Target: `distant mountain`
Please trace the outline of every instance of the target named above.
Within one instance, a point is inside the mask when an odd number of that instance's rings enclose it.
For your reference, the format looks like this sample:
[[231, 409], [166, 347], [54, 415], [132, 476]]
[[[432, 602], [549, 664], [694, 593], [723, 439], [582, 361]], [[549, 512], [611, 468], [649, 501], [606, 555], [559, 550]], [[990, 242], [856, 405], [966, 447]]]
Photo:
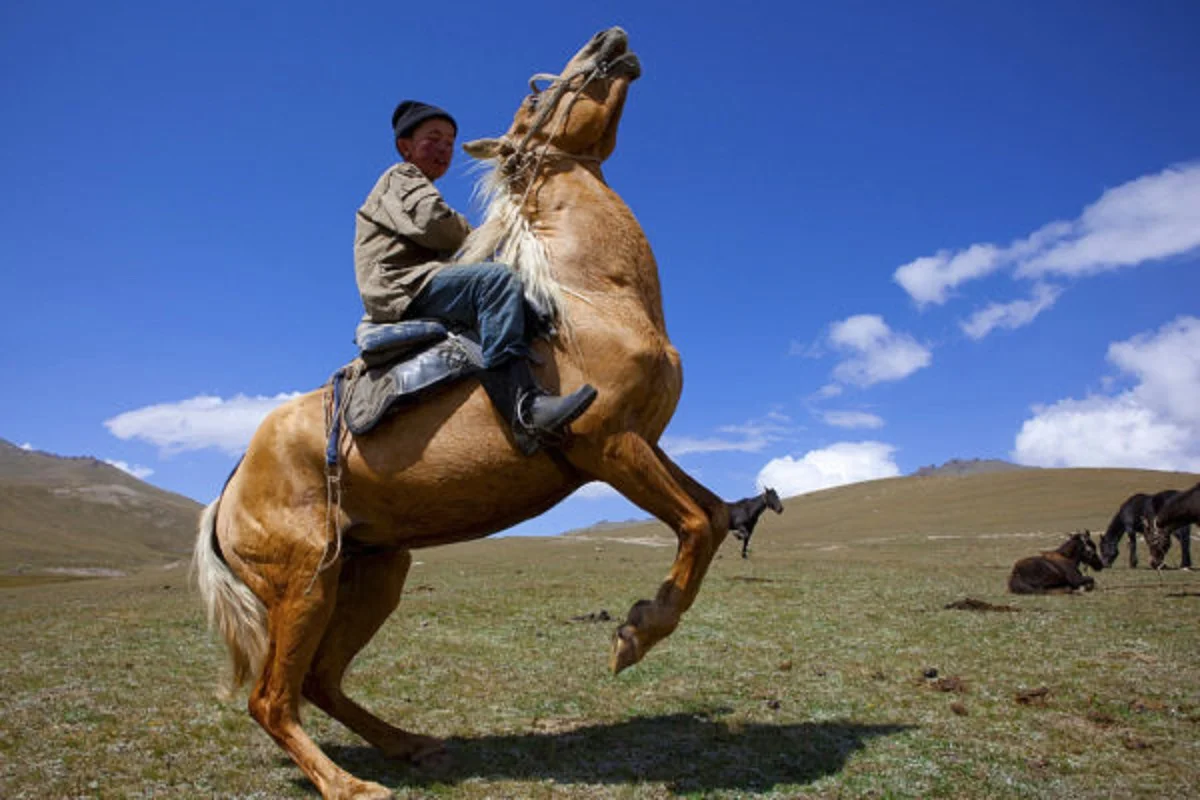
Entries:
[[917, 477], [924, 477], [936, 475], [969, 475], [1029, 469], [1036, 469], [996, 459], [981, 459], [976, 458], [968, 460], [952, 459], [939, 466], [932, 465], [920, 467], [912, 474]]
[[152, 486], [107, 463], [91, 457], [64, 457], [20, 448], [0, 438], [0, 573], [35, 572], [53, 568], [128, 568], [174, 562], [189, 555], [202, 505], [190, 499]]
[[633, 526], [641, 526], [652, 520], [648, 517], [632, 518], [622, 521], [601, 520], [591, 525], [564, 531], [562, 535], [593, 535], [601, 533], [621, 530]]

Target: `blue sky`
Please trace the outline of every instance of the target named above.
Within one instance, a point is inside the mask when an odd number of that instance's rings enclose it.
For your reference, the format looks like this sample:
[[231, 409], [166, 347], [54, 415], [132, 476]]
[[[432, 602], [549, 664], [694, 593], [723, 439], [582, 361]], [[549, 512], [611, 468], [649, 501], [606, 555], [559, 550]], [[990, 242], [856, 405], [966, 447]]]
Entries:
[[[503, 132], [533, 73], [558, 70], [594, 31], [619, 23], [645, 68], [632, 90], [607, 178], [637, 214], [658, 256], [669, 333], [685, 359], [685, 394], [663, 442], [679, 463], [725, 497], [744, 497], [766, 482], [785, 494], [900, 473], [956, 457], [1000, 458], [1044, 466], [1129, 466], [1200, 471], [1200, 48], [1200, 7], [1193, 2], [586, 4], [417, 3], [8, 3], [0, 13], [0, 202], [0, 358], [8, 388], [0, 397], [0, 437], [41, 451], [105, 458], [163, 487], [206, 502], [214, 496], [263, 413], [295, 392], [312, 390], [354, 355], [350, 339], [361, 310], [352, 274], [353, 213], [393, 155], [387, 122], [396, 101], [413, 96], [452, 110], [464, 140]], [[645, 514], [595, 485], [517, 532], [544, 533]], [[441, 190], [472, 219], [470, 159], [460, 153]]]

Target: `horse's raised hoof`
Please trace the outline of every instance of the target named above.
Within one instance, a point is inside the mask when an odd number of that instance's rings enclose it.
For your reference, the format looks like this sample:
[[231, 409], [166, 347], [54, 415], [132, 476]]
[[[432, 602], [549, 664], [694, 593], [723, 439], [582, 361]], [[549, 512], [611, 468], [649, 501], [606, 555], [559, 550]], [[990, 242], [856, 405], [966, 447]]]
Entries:
[[613, 644], [610, 659], [610, 669], [615, 676], [642, 659], [641, 649], [637, 641], [635, 629], [629, 623], [618, 628], [613, 637]]

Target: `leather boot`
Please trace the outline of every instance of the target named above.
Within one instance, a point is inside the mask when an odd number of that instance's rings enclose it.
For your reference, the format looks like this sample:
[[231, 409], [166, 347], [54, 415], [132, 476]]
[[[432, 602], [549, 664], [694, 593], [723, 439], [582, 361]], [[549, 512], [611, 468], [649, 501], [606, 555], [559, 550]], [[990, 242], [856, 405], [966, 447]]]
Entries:
[[515, 445], [526, 456], [532, 455], [541, 446], [559, 444], [568, 425], [586, 411], [597, 396], [596, 388], [586, 384], [568, 396], [550, 395], [539, 387], [527, 361], [522, 358], [514, 358], [501, 366], [479, 373], [480, 380], [496, 408], [509, 421]]

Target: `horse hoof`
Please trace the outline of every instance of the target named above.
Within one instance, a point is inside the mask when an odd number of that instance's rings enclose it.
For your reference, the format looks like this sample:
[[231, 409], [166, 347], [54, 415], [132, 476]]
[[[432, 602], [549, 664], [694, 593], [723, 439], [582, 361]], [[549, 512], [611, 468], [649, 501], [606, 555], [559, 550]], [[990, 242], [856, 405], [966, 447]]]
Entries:
[[637, 663], [641, 658], [640, 649], [637, 643], [635, 631], [629, 626], [625, 624], [615, 632], [613, 639], [613, 646], [610, 661], [610, 668], [613, 674], [617, 675], [625, 669]]

